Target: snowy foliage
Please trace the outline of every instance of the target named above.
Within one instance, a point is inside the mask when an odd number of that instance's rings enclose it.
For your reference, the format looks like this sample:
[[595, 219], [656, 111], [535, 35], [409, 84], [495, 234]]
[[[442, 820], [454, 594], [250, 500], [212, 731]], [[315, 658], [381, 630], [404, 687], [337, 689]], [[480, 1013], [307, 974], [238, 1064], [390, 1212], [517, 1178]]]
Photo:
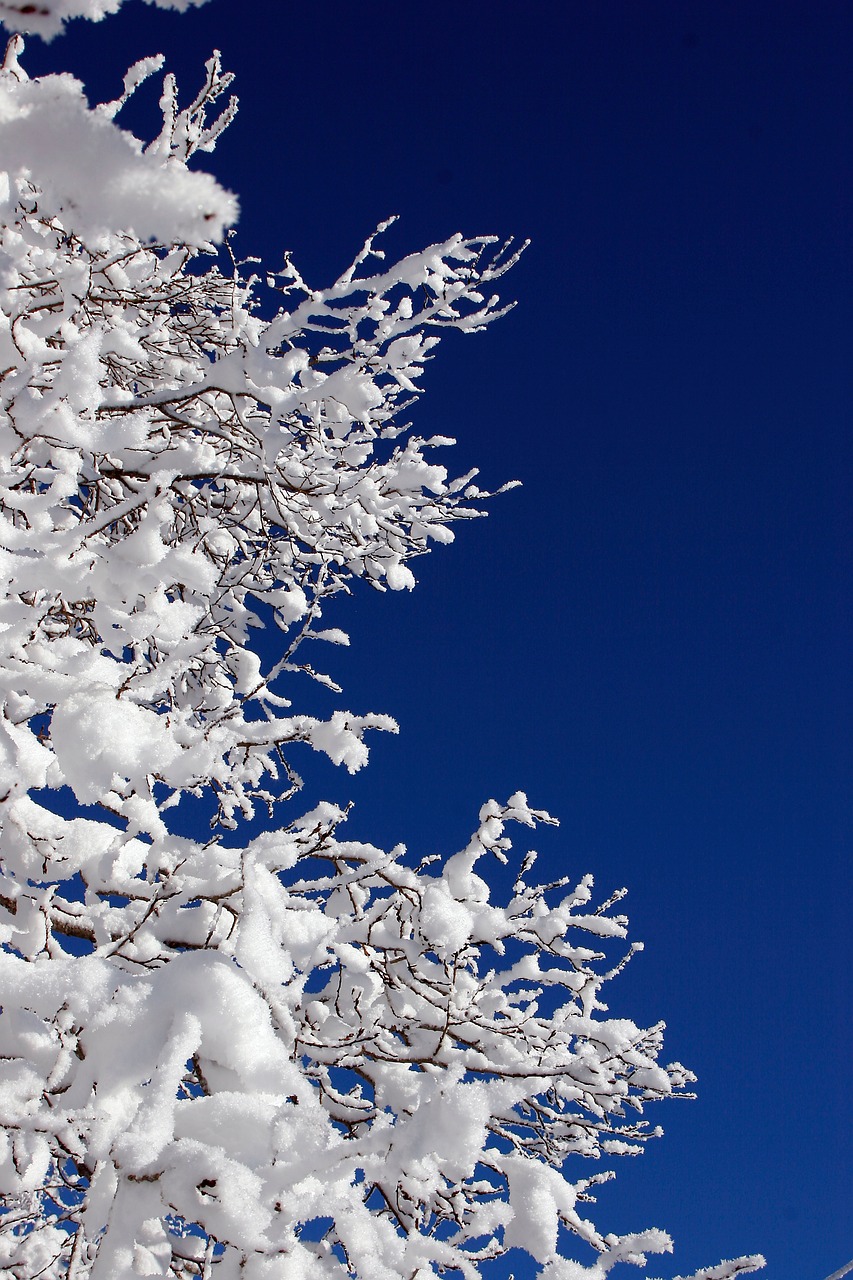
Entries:
[[167, 75], [163, 89], [163, 130], [148, 147], [114, 123], [114, 117], [139, 85], [163, 65], [162, 57], [143, 59], [128, 71], [120, 97], [90, 109], [79, 81], [68, 75], [50, 75], [30, 80], [17, 60], [24, 40], [18, 35], [9, 42], [0, 76], [0, 155], [5, 173], [0, 202], [13, 200], [22, 179], [38, 192], [42, 206], [61, 218], [62, 230], [81, 236], [90, 245], [107, 246], [115, 229], [123, 229], [143, 240], [180, 241], [196, 247], [218, 239], [237, 217], [237, 201], [208, 174], [188, 170], [186, 162], [197, 150], [210, 150], [237, 110], [233, 97], [213, 122], [207, 123], [207, 111], [230, 85], [232, 76], [222, 74], [217, 54], [208, 62], [206, 82], [193, 104], [178, 111], [174, 78]]
[[[27, 81], [13, 40], [0, 84], [0, 139], [11, 138], [0, 217], [0, 797], [0, 1124], [0, 1272], [20, 1280], [128, 1280], [146, 1275], [421, 1280], [442, 1274], [474, 1280], [488, 1261], [516, 1247], [537, 1261], [543, 1280], [578, 1280], [671, 1248], [666, 1233], [604, 1234], [584, 1214], [611, 1170], [580, 1176], [573, 1163], [638, 1153], [649, 1136], [646, 1105], [684, 1090], [693, 1077], [677, 1063], [661, 1065], [662, 1029], [608, 1017], [600, 992], [633, 952], [616, 901], [594, 902], [591, 877], [540, 886], [528, 880], [535, 854], [522, 858], [506, 900], [492, 901], [487, 862], [511, 857], [505, 825], [553, 821], [519, 794], [484, 806], [469, 845], [440, 865], [411, 866], [401, 846], [389, 852], [341, 838], [345, 811], [326, 803], [296, 818], [283, 808], [301, 785], [293, 761], [309, 747], [354, 771], [366, 762], [365, 732], [396, 727], [387, 716], [336, 711], [327, 721], [293, 710], [302, 680], [335, 684], [303, 657], [307, 641], [348, 642], [345, 633], [320, 626], [325, 601], [355, 589], [411, 589], [410, 561], [482, 511], [472, 474], [451, 480], [430, 451], [450, 441], [413, 436], [402, 419], [441, 329], [478, 330], [503, 312], [490, 287], [518, 256], [490, 238], [454, 238], [386, 268], [374, 236], [330, 289], [311, 289], [291, 263], [261, 279], [199, 234], [199, 198], [185, 161], [212, 143], [234, 109], [207, 126], [205, 112], [228, 84], [216, 58], [192, 107], [178, 112], [173, 83], [166, 83], [163, 132], [153, 147], [134, 146], [111, 122], [123, 100], [90, 111], [71, 79]], [[93, 205], [48, 137], [58, 111], [88, 157], [102, 156], [102, 206]], [[179, 834], [178, 805], [207, 801], [215, 830], [209, 840]], [[238, 825], [261, 805], [272, 818], [267, 834], [240, 843]], [[64, 16], [116, 7], [91, 3], [50, 5], [51, 28]], [[756, 1268], [760, 1259], [742, 1259], [699, 1274], [719, 1280]], [[255, 640], [263, 628], [280, 636], [276, 658], [264, 665]], [[128, 73], [126, 94], [159, 64], [150, 61]]]

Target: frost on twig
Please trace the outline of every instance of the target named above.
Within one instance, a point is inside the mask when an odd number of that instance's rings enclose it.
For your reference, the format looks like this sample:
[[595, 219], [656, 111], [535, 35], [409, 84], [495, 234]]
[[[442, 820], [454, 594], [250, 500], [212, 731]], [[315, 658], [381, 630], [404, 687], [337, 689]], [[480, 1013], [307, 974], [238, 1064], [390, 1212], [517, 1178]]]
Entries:
[[853, 1260], [852, 1260], [833, 1273], [831, 1276], [827, 1277], [827, 1280], [841, 1280], [851, 1272], [853, 1272]]
[[732, 1280], [736, 1277], [753, 1273], [764, 1268], [766, 1264], [765, 1258], [761, 1254], [746, 1256], [731, 1260], [725, 1260], [714, 1266], [698, 1270], [689, 1277], [676, 1277], [676, 1280]]

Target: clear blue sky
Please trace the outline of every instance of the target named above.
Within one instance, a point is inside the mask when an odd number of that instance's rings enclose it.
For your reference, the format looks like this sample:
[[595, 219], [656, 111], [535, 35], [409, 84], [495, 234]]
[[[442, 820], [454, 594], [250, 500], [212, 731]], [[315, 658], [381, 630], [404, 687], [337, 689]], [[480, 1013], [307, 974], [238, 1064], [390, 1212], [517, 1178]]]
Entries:
[[119, 17], [29, 49], [29, 71], [71, 69], [101, 98], [115, 95], [128, 62], [163, 50], [189, 93], [212, 46], [237, 73], [242, 113], [208, 164], [242, 199], [239, 248], [277, 266], [289, 247], [309, 281], [328, 283], [382, 217], [402, 214], [388, 247], [403, 253], [458, 230], [532, 236], [533, 245], [504, 288], [519, 307], [486, 335], [446, 340], [426, 378], [418, 430], [459, 436], [454, 469], [479, 464], [488, 484], [518, 477], [525, 487], [493, 502], [492, 514], [415, 567], [420, 586], [408, 597], [364, 594], [327, 619], [352, 631], [353, 649], [329, 651], [350, 708], [394, 713], [403, 734], [375, 742], [371, 769], [354, 779], [318, 767], [312, 783], [333, 800], [356, 799], [351, 832], [379, 843], [404, 840], [419, 854], [458, 848], [484, 799], [521, 788], [564, 823], [538, 840], [545, 874], [592, 871], [602, 892], [625, 883], [634, 933], [647, 947], [610, 992], [613, 1013], [669, 1023], [668, 1054], [697, 1070], [699, 1101], [657, 1109], [668, 1134], [601, 1192], [601, 1221], [617, 1231], [659, 1224], [675, 1235], [678, 1253], [649, 1269], [670, 1276], [739, 1252], [764, 1251], [770, 1280], [821, 1280], [853, 1255], [853, 1111], [851, 1107], [851, 573], [851, 92], [853, 11], [845, 0], [602, 0], [522, 6], [495, 0], [409, 4], [328, 0], [217, 0], [183, 17], [129, 4]]

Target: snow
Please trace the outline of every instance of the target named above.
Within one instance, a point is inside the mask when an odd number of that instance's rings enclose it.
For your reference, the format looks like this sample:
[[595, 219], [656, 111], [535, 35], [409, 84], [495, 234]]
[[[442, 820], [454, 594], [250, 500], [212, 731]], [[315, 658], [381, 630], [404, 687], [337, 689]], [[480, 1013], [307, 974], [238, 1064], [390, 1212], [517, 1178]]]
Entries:
[[[38, 0], [38, 4], [26, 4], [16, 3], [11, 0], [0, 0], [0, 20], [9, 30], [33, 32], [48, 40], [60, 32], [67, 21], [81, 17], [97, 21], [117, 11], [124, 0]], [[162, 8], [170, 8], [184, 11], [193, 5], [204, 3], [206, 0], [148, 0]]]
[[[162, 82], [163, 131], [147, 146], [114, 123], [125, 100], [163, 66], [158, 57], [135, 64], [115, 101], [91, 108], [73, 76], [26, 77], [16, 36], [0, 73], [0, 821], [0, 1185], [7, 1213], [0, 1236], [0, 1272], [25, 1280], [127, 1280], [155, 1274], [225, 1280], [481, 1277], [484, 1255], [524, 1249], [546, 1280], [601, 1279], [615, 1266], [671, 1247], [666, 1233], [604, 1234], [577, 1211], [593, 1183], [576, 1166], [642, 1150], [660, 1131], [645, 1124], [645, 1107], [686, 1090], [694, 1077], [678, 1063], [662, 1064], [663, 1028], [609, 1017], [601, 993], [633, 952], [617, 894], [595, 906], [591, 876], [544, 886], [529, 881], [535, 853], [516, 858], [507, 829], [554, 823], [521, 792], [484, 804], [469, 842], [446, 859], [415, 870], [401, 845], [389, 851], [341, 836], [347, 811], [327, 801], [299, 814], [297, 765], [310, 747], [352, 773], [368, 763], [368, 735], [398, 729], [389, 715], [336, 709], [325, 719], [296, 710], [307, 679], [340, 690], [298, 652], [306, 639], [348, 644], [344, 630], [321, 625], [328, 602], [359, 590], [412, 590], [414, 557], [453, 539], [452, 524], [483, 512], [473, 473], [454, 479], [425, 452], [453, 441], [415, 436], [397, 420], [443, 330], [477, 331], [505, 312], [491, 288], [518, 256], [491, 237], [453, 237], [388, 266], [374, 235], [327, 289], [309, 287], [289, 258], [276, 278], [287, 303], [269, 320], [256, 305], [258, 281], [199, 253], [236, 218], [236, 199], [187, 163], [214, 145], [237, 105], [217, 106], [231, 82], [214, 54], [200, 95], [180, 110], [173, 78]], [[42, 0], [25, 25], [47, 38], [73, 17], [103, 18], [120, 0]], [[182, 801], [206, 802], [214, 829], [209, 839], [186, 835]], [[490, 889], [492, 859], [518, 870], [505, 895]], [[760, 1264], [743, 1258], [696, 1279], [725, 1280]], [[268, 830], [246, 841], [240, 823], [269, 811]], [[0, 19], [14, 30], [23, 13], [0, 0]], [[268, 624], [279, 651], [255, 643]]]
[[516, 1157], [506, 1161], [508, 1188], [512, 1217], [504, 1233], [504, 1243], [510, 1247], [522, 1248], [539, 1262], [547, 1262], [556, 1257], [560, 1216], [573, 1218], [576, 1193], [557, 1170], [532, 1159]]
[[115, 790], [122, 790], [128, 783], [138, 789], [144, 788], [146, 777], [166, 770], [180, 752], [164, 719], [148, 709], [118, 697], [115, 690], [90, 686], [84, 693], [68, 694], [55, 709], [51, 721], [51, 739], [56, 759], [64, 777], [81, 803], [92, 803]]
[[[69, 75], [49, 75], [30, 81], [16, 62], [24, 42], [17, 40], [0, 76], [0, 153], [7, 177], [28, 179], [41, 191], [67, 227], [94, 241], [120, 229], [135, 234], [141, 239], [202, 245], [222, 238], [225, 229], [237, 219], [237, 201], [207, 173], [191, 171], [172, 154], [147, 151], [133, 135], [115, 125], [108, 115], [87, 105], [82, 84]], [[85, 379], [80, 385], [80, 403], [85, 397]]]

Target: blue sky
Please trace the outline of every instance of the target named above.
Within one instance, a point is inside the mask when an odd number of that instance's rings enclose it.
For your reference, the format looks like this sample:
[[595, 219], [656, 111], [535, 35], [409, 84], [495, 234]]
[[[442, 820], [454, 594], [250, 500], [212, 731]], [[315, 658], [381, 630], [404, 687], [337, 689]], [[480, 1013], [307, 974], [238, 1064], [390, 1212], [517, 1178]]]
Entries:
[[537, 841], [546, 875], [592, 871], [603, 894], [625, 883], [634, 933], [647, 947], [610, 992], [613, 1013], [668, 1024], [668, 1052], [698, 1072], [699, 1100], [657, 1109], [667, 1135], [600, 1193], [600, 1221], [619, 1231], [660, 1224], [674, 1234], [678, 1252], [649, 1269], [668, 1276], [741, 1252], [764, 1251], [771, 1280], [821, 1280], [853, 1255], [850, 1060], [851, 644], [851, 91], [853, 11], [839, 0], [607, 0], [522, 7], [499, 0], [415, 4], [216, 0], [182, 17], [131, 4], [116, 18], [28, 49], [29, 71], [73, 70], [99, 99], [113, 96], [130, 61], [163, 50], [188, 94], [214, 45], [237, 75], [242, 112], [208, 164], [243, 200], [238, 246], [276, 268], [286, 247], [311, 282], [329, 283], [380, 219], [400, 213], [387, 248], [402, 253], [455, 232], [514, 234], [534, 241], [503, 291], [520, 305], [485, 335], [448, 337], [427, 373], [418, 431], [458, 436], [453, 470], [479, 465], [488, 485], [519, 477], [524, 487], [493, 501], [490, 518], [460, 529], [457, 542], [418, 563], [412, 596], [362, 594], [327, 620], [352, 632], [352, 650], [330, 652], [349, 708], [393, 713], [402, 736], [375, 740], [371, 768], [354, 780], [318, 765], [311, 784], [333, 800], [355, 799], [351, 833], [387, 845], [404, 839], [418, 855], [459, 847], [484, 799], [522, 789], [563, 821]]

